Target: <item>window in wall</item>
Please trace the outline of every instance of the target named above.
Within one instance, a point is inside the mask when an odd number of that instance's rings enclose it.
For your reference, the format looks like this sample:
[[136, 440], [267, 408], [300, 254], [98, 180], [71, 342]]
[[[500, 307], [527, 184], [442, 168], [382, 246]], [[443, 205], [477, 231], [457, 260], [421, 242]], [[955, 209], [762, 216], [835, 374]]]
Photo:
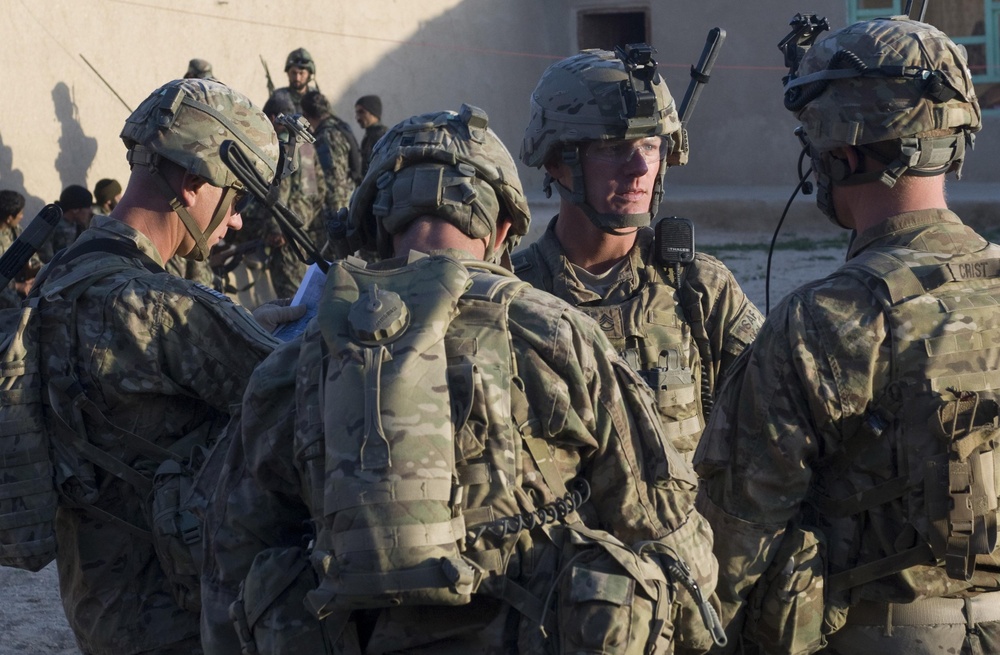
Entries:
[[[924, 20], [945, 32], [956, 42], [964, 46], [968, 54], [968, 62], [982, 110], [1000, 110], [1000, 0], [923, 0], [928, 2]], [[851, 22], [902, 13], [906, 5], [905, 0], [848, 0], [848, 17]], [[922, 7], [921, 0], [914, 0], [912, 14], [917, 16]]]
[[577, 23], [577, 36], [579, 49], [597, 48], [613, 50], [615, 46], [649, 41], [648, 25], [648, 10], [637, 9], [625, 11], [588, 11], [579, 13]]

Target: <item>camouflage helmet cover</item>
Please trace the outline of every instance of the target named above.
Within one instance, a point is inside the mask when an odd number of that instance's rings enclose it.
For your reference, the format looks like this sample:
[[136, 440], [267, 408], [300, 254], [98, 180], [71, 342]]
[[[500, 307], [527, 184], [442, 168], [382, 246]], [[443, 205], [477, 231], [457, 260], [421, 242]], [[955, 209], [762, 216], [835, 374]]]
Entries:
[[511, 251], [528, 229], [530, 214], [513, 159], [506, 147], [488, 125], [488, 117], [482, 109], [463, 104], [459, 112], [443, 111], [414, 116], [394, 126], [376, 143], [368, 172], [351, 199], [348, 227], [352, 240], [384, 256], [391, 255], [391, 235], [401, 232], [415, 219], [424, 215], [433, 215], [447, 220], [472, 239], [494, 235], [499, 218], [510, 218], [511, 227], [502, 250]]
[[655, 97], [655, 106], [649, 114], [628, 118], [625, 93], [630, 80], [624, 64], [615, 52], [591, 48], [557, 62], [545, 71], [531, 96], [530, 105], [530, 121], [526, 129], [520, 155], [521, 161], [531, 167], [541, 167], [557, 149], [565, 144], [597, 140], [635, 139], [653, 136], [673, 136], [673, 147], [667, 163], [671, 165], [686, 163], [686, 146], [683, 142], [682, 128], [674, 101], [666, 84], [658, 74], [653, 78], [652, 90]]
[[785, 86], [786, 104], [801, 121], [811, 146], [821, 153], [845, 145], [858, 146], [909, 137], [940, 129], [966, 129], [973, 133], [981, 129], [981, 114], [963, 48], [934, 26], [900, 17], [892, 17], [861, 22], [834, 32], [815, 44], [804, 56], [795, 75]]
[[315, 63], [311, 54], [304, 48], [300, 47], [290, 52], [287, 56], [284, 71], [286, 72], [293, 66], [305, 69], [311, 74], [315, 75], [316, 71]]
[[278, 140], [271, 123], [263, 113], [242, 94], [216, 81], [201, 79], [183, 79], [169, 82], [152, 93], [128, 118], [120, 135], [129, 151], [128, 160], [133, 165], [155, 165], [158, 158], [169, 160], [191, 173], [206, 179], [212, 186], [243, 188], [241, 184], [222, 160], [219, 153], [222, 142], [232, 139], [246, 151], [258, 173], [269, 181], [274, 177], [279, 154]]

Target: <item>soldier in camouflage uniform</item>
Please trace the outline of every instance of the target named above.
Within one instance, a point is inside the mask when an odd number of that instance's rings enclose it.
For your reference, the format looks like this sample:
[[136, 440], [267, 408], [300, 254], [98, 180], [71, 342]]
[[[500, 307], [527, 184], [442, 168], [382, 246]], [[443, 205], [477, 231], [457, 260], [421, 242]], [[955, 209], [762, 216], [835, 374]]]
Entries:
[[[462, 111], [418, 115], [392, 128], [375, 149], [372, 166], [350, 205], [349, 230], [364, 247], [390, 259], [373, 265], [371, 275], [417, 276], [430, 266], [468, 277], [470, 298], [458, 284], [459, 307], [441, 322], [413, 323], [407, 330], [440, 331], [433, 340], [444, 345], [448, 362], [420, 357], [422, 367], [438, 371], [443, 379], [437, 390], [422, 370], [410, 368], [396, 379], [405, 389], [402, 397], [383, 385], [381, 402], [396, 399], [380, 413], [393, 447], [432, 438], [443, 428], [458, 469], [454, 490], [451, 471], [443, 470], [454, 523], [465, 522], [446, 542], [461, 543], [460, 571], [474, 561], [478, 588], [464, 604], [378, 602], [380, 582], [363, 576], [356, 592], [376, 599], [367, 610], [350, 612], [320, 606], [325, 636], [320, 635], [299, 596], [260, 589], [275, 578], [248, 577], [237, 603], [237, 591], [258, 551], [258, 563], [279, 547], [305, 561], [297, 547], [309, 542], [312, 526], [322, 527], [311, 559], [329, 585], [343, 582], [323, 554], [334, 528], [330, 505], [352, 507], [381, 501], [331, 490], [342, 475], [340, 467], [324, 471], [324, 462], [358, 433], [353, 416], [366, 412], [373, 398], [357, 388], [323, 409], [321, 383], [337, 385], [337, 376], [323, 368], [352, 339], [338, 331], [328, 339], [323, 303], [303, 338], [281, 345], [253, 376], [244, 404], [242, 425], [229, 430], [235, 436], [208, 511], [203, 623], [206, 653], [236, 653], [240, 647], [229, 614], [237, 616], [245, 652], [346, 653], [643, 653], [654, 643], [665, 652], [700, 652], [711, 641], [686, 590], [655, 621], [647, 592], [612, 566], [602, 571], [576, 567], [597, 551], [576, 551], [558, 536], [569, 530], [607, 529], [625, 543], [667, 548], [688, 563], [706, 595], [714, 588], [715, 564], [707, 550], [713, 537], [692, 505], [696, 481], [688, 464], [663, 437], [648, 390], [616, 354], [595, 322], [560, 300], [520, 282], [497, 264], [527, 231], [529, 215], [513, 161], [479, 109], [463, 105]], [[590, 486], [590, 501], [574, 505], [583, 524], [566, 516], [567, 506], [556, 499], [574, 485]], [[324, 294], [336, 294], [343, 272], [358, 264], [338, 260], [331, 269]], [[425, 415], [424, 398], [445, 391], [444, 410]], [[418, 463], [418, 477], [435, 474], [442, 463]], [[349, 425], [350, 438], [326, 437], [335, 426]], [[650, 562], [649, 579], [666, 580], [659, 563]], [[516, 520], [537, 507], [541, 525]], [[504, 305], [488, 299], [510, 292]], [[322, 585], [309, 602], [326, 597]], [[407, 496], [402, 483], [392, 495]], [[271, 604], [257, 604], [261, 591]], [[571, 590], [552, 592], [564, 582]], [[552, 631], [546, 640], [540, 622]], [[431, 275], [434, 286], [446, 277]], [[402, 347], [392, 357], [407, 357]]]
[[[320, 217], [323, 206], [326, 181], [320, 171], [314, 144], [302, 143], [295, 150], [295, 170], [280, 182], [278, 200], [297, 215], [302, 221], [302, 226], [318, 248], [322, 250], [327, 240], [326, 230]], [[245, 242], [250, 239], [262, 239], [268, 250], [267, 268], [270, 272], [271, 281], [278, 298], [290, 298], [294, 296], [306, 270], [306, 265], [287, 242], [276, 221], [262, 203], [252, 202], [244, 215], [246, 235], [241, 234], [236, 243]], [[263, 111], [275, 126], [281, 139], [293, 138], [287, 133], [287, 128], [274, 122], [280, 114], [291, 115], [296, 112], [289, 99], [275, 94], [264, 106]]]
[[723, 263], [700, 252], [687, 264], [669, 265], [659, 260], [654, 251], [654, 231], [648, 227], [660, 204], [667, 167], [687, 163], [688, 142], [667, 86], [655, 70], [655, 62], [635, 69], [610, 51], [588, 50], [549, 66], [531, 96], [531, 119], [524, 136], [521, 158], [526, 165], [546, 168], [546, 194], [554, 185], [560, 196], [559, 212], [538, 241], [514, 256], [514, 271], [520, 278], [573, 304], [596, 320], [615, 347], [654, 390], [666, 434], [689, 460], [702, 432], [716, 386], [738, 354], [753, 340], [762, 318]]
[[356, 184], [360, 180], [361, 158], [357, 143], [345, 122], [333, 113], [326, 97], [318, 92], [308, 92], [302, 101], [302, 116], [309, 122], [316, 138], [315, 149], [325, 177], [326, 191], [324, 206], [325, 211], [336, 213], [340, 208], [347, 207]]
[[[21, 223], [25, 204], [25, 199], [23, 195], [15, 191], [3, 189], [0, 193], [0, 256], [13, 244], [22, 231]], [[26, 272], [33, 272], [30, 278], [18, 276], [10, 282], [8, 286], [0, 291], [0, 309], [19, 307], [22, 300], [30, 290], [34, 276], [41, 264], [37, 257], [33, 257]]]
[[295, 109], [294, 113], [302, 113], [301, 104], [302, 98], [310, 89], [310, 85], [316, 73], [315, 63], [310, 53], [304, 48], [299, 47], [287, 55], [284, 71], [288, 75], [289, 85], [275, 90], [269, 99], [273, 98], [291, 102]]
[[899, 16], [856, 23], [816, 42], [798, 41], [785, 87], [785, 105], [801, 120], [801, 136], [818, 177], [820, 208], [840, 226], [857, 231], [843, 266], [828, 277], [799, 287], [776, 307], [722, 389], [694, 461], [703, 483], [698, 505], [724, 539], [714, 542], [721, 569], [719, 594], [732, 645], [741, 632], [768, 653], [1000, 653], [1000, 567], [991, 552], [995, 547], [997, 413], [997, 299], [1000, 295], [1000, 247], [989, 243], [946, 208], [945, 173], [960, 171], [966, 149], [982, 122], [964, 50], [935, 27]]
[[[212, 80], [171, 81], [150, 95], [128, 119], [121, 133], [132, 169], [125, 194], [110, 216], [100, 216], [61, 257], [43, 269], [41, 316], [44, 377], [61, 390], [62, 375], [76, 378], [90, 409], [76, 414], [54, 390], [44, 402], [50, 431], [67, 437], [84, 456], [78, 467], [58, 473], [63, 500], [56, 517], [57, 559], [61, 594], [67, 619], [84, 654], [200, 653], [198, 606], [183, 605], [150, 540], [149, 495], [153, 470], [166, 449], [185, 462], [212, 443], [228, 422], [230, 407], [240, 399], [254, 367], [268, 355], [276, 343], [246, 311], [214, 291], [163, 272], [162, 264], [176, 254], [202, 260], [225, 232], [241, 226], [237, 203], [244, 187], [222, 163], [218, 154], [221, 141], [231, 138], [248, 153], [256, 170], [268, 180], [273, 176], [278, 156], [278, 140], [267, 118], [242, 95]], [[72, 336], [57, 342], [44, 337], [59, 324]], [[70, 312], [61, 291], [70, 288], [77, 297]], [[110, 456], [132, 468], [125, 469], [103, 468]], [[138, 437], [122, 439], [122, 430], [141, 436], [146, 445], [137, 451]]]

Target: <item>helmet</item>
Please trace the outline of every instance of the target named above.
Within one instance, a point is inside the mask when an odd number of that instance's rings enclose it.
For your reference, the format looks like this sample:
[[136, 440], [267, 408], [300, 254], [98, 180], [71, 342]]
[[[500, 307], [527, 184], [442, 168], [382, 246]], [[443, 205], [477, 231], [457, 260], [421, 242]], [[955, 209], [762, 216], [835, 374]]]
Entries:
[[207, 60], [195, 58], [197, 59], [191, 59], [186, 73], [184, 77], [187, 78], [212, 79], [212, 66]]
[[[377, 143], [372, 153], [369, 170], [350, 201], [347, 237], [384, 257], [391, 256], [391, 235], [401, 232], [415, 219], [424, 215], [434, 215], [450, 222], [471, 238], [492, 237], [486, 260], [497, 261], [506, 253], [511, 252], [528, 229], [530, 214], [512, 156], [494, 132], [488, 128], [488, 117], [482, 109], [463, 104], [459, 112], [445, 111], [414, 116], [393, 127]], [[491, 248], [500, 218], [510, 218], [511, 226], [503, 246], [498, 252]]]
[[312, 55], [304, 48], [300, 47], [289, 53], [286, 59], [284, 70], [286, 72], [293, 66], [306, 69], [310, 74], [315, 75], [316, 71], [315, 64]]
[[[861, 22], [832, 33], [809, 49], [785, 83], [785, 105], [802, 123], [801, 132], [821, 181], [818, 199], [822, 210], [835, 220], [828, 190], [835, 183], [854, 184], [878, 180], [890, 187], [903, 175], [928, 176], [961, 171], [966, 145], [972, 146], [974, 135], [981, 127], [981, 114], [963, 47], [955, 44], [947, 35], [930, 25], [899, 16]], [[856, 174], [830, 157], [829, 151], [842, 146], [853, 146], [886, 166], [883, 170]]]
[[[128, 150], [127, 159], [131, 165], [147, 166], [155, 171], [161, 159], [171, 161], [187, 172], [206, 179], [211, 185], [233, 191], [226, 194], [208, 230], [203, 235], [183, 206], [177, 212], [198, 244], [190, 256], [196, 259], [207, 257], [206, 239], [222, 221], [232, 200], [231, 196], [244, 186], [223, 162], [219, 153], [222, 142], [233, 139], [248, 154], [254, 168], [266, 180], [274, 178], [279, 152], [277, 136], [268, 118], [242, 94], [218, 82], [202, 79], [181, 79], [167, 83], [152, 93], [128, 118], [120, 135]], [[167, 184], [166, 191], [173, 197], [174, 191]]]
[[[652, 47], [636, 43], [614, 52], [599, 49], [585, 50], [550, 66], [543, 74], [531, 97], [530, 106], [531, 117], [525, 133], [520, 155], [521, 161], [528, 166], [540, 167], [558, 157], [572, 169], [574, 184], [572, 192], [556, 182], [560, 195], [581, 207], [598, 227], [611, 232], [624, 227], [649, 224], [662, 199], [662, 180], [667, 166], [686, 164], [688, 151], [686, 137], [668, 86], [657, 72]], [[600, 214], [586, 203], [579, 145], [586, 141], [637, 139], [652, 136], [666, 137], [670, 146], [659, 172], [649, 212], [637, 215]], [[551, 177], [546, 177], [546, 192], [550, 193]]]

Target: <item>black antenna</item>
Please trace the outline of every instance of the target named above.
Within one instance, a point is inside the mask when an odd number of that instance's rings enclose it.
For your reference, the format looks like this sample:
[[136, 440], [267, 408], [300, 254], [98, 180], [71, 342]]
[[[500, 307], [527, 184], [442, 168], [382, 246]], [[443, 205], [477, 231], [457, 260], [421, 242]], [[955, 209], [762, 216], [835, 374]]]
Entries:
[[925, 16], [930, 0], [922, 0], [921, 10], [918, 19], [920, 22], [924, 22]]
[[912, 10], [913, 0], [907, 0], [907, 2], [904, 9], [903, 14], [909, 17], [911, 10]]

